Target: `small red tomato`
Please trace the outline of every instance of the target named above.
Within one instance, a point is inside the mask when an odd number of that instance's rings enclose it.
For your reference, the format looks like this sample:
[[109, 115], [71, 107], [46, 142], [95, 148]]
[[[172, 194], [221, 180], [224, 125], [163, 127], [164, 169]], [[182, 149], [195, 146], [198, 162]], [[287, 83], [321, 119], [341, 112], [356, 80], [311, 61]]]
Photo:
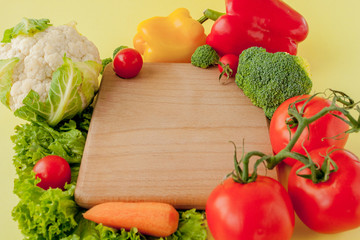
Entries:
[[[219, 61], [222, 64], [218, 64], [218, 68], [221, 74], [224, 70], [223, 66], [229, 65], [227, 66], [232, 70], [232, 74], [228, 77], [234, 77], [237, 71], [239, 59], [239, 56], [238, 56], [231, 54], [227, 54], [222, 57], [221, 57]], [[227, 76], [228, 76], [228, 70], [225, 69], [225, 71], [224, 75]]]
[[[300, 162], [294, 165], [289, 175], [288, 184], [288, 191], [292, 201], [295, 211], [301, 220], [310, 228], [315, 231], [322, 233], [337, 233], [360, 227], [360, 163], [358, 158], [353, 154], [345, 150], [337, 150], [330, 153], [330, 158], [335, 162], [338, 167], [338, 171], [330, 173], [329, 178], [326, 182], [313, 183], [311, 179], [305, 179], [297, 174], [305, 175], [310, 174], [310, 169], [306, 168], [296, 172], [305, 165]], [[311, 158], [318, 166], [322, 165], [327, 152], [328, 148], [314, 149], [309, 153]]]
[[279, 182], [271, 178], [263, 176], [258, 176], [255, 182], [243, 184], [235, 182], [231, 177], [227, 179], [213, 190], [208, 199], [206, 205], [206, 213], [208, 225], [215, 240], [248, 240], [253, 239], [280, 240], [289, 240], [292, 235], [295, 221], [294, 216], [294, 212], [290, 198], [285, 189]]
[[119, 77], [128, 79], [137, 76], [141, 69], [143, 64], [143, 60], [142, 57], [138, 51], [134, 49], [130, 48], [126, 48], [121, 50], [115, 55], [113, 62], [113, 67], [115, 72]]
[[36, 175], [36, 177], [42, 179], [37, 185], [45, 190], [52, 188], [59, 188], [64, 190], [65, 183], [71, 183], [71, 171], [70, 167], [68, 163], [64, 158], [54, 155], [49, 155], [39, 160], [35, 165], [33, 169]]

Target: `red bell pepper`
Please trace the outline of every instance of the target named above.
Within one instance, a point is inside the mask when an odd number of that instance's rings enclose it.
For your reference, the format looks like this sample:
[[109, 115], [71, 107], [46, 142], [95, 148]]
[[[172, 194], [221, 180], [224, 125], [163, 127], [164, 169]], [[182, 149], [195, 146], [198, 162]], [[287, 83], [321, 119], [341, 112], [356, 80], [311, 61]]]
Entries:
[[[206, 43], [213, 47], [217, 51], [219, 55], [232, 54], [238, 55], [244, 50], [253, 46], [263, 47], [269, 52], [287, 52], [293, 55], [297, 54], [297, 45], [307, 37], [308, 31], [308, 26], [305, 18], [281, 0], [226, 0], [226, 15], [217, 14], [217, 19], [213, 25], [210, 33], [207, 38]], [[215, 20], [213, 15], [211, 19]]]

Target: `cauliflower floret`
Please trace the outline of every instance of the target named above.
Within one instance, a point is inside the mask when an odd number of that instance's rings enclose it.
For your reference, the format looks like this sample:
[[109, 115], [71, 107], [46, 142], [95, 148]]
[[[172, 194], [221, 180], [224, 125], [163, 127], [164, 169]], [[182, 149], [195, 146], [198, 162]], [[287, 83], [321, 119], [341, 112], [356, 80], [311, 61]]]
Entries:
[[12, 39], [10, 43], [0, 45], [0, 59], [7, 59], [15, 57], [19, 59], [12, 76], [13, 81], [13, 85], [10, 92], [9, 103], [9, 107], [14, 111], [24, 105], [22, 102], [31, 89], [35, 91], [40, 95], [40, 101], [45, 101], [48, 95], [53, 72], [63, 64], [63, 60], [64, 54], [75, 62], [82, 62], [91, 60], [101, 64], [100, 56], [97, 47], [85, 37], [79, 34], [73, 25], [49, 26], [46, 30], [39, 32], [32, 36], [24, 35], [20, 35]]

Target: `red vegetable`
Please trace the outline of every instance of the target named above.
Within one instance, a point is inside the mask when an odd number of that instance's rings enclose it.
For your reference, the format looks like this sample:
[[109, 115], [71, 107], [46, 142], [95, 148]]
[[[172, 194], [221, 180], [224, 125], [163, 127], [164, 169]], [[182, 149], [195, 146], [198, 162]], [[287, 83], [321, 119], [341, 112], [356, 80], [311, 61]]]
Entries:
[[308, 32], [308, 27], [305, 18], [281, 0], [226, 0], [226, 15], [219, 17], [213, 25], [210, 33], [207, 38], [206, 43], [213, 47], [217, 51], [220, 56], [231, 53], [232, 54], [238, 55], [244, 50], [253, 46], [263, 47], [269, 52], [276, 52], [281, 51], [296, 55], [297, 51], [297, 44], [306, 39]]
[[[309, 125], [309, 127], [303, 131], [295, 145], [292, 149], [293, 152], [297, 152], [301, 154], [306, 155], [304, 148], [308, 151], [319, 148], [333, 146], [339, 148], [343, 148], [345, 145], [349, 134], [344, 134], [345, 131], [349, 129], [348, 124], [336, 117], [330, 114], [326, 114], [326, 115], [317, 120]], [[301, 99], [305, 99], [311, 96], [305, 95], [291, 98], [282, 103], [275, 112], [271, 120], [269, 129], [270, 133], [270, 139], [273, 150], [276, 155], [279, 152], [289, 143], [290, 137], [289, 131], [285, 121], [289, 119], [288, 110], [289, 104]], [[331, 101], [320, 97], [314, 97], [305, 107], [303, 117], [311, 117], [325, 107], [328, 107], [331, 103]], [[287, 158], [283, 161], [289, 165], [293, 165], [297, 162], [295, 159]], [[296, 107], [300, 111], [306, 100], [296, 103]], [[346, 118], [343, 114], [339, 112], [333, 112], [332, 114]], [[293, 136], [297, 128], [295, 127], [291, 129], [291, 136]], [[338, 135], [339, 137], [333, 138]]]
[[138, 51], [134, 49], [130, 48], [126, 48], [121, 50], [115, 55], [113, 62], [113, 67], [115, 72], [119, 77], [128, 79], [137, 76], [141, 69], [143, 64], [143, 60], [142, 57]]
[[70, 167], [68, 163], [64, 158], [54, 155], [50, 155], [41, 159], [37, 162], [33, 168], [37, 178], [39, 178], [42, 180], [36, 185], [46, 190], [52, 188], [59, 188], [64, 190], [65, 183], [71, 183], [71, 171]]
[[[232, 54], [229, 54], [222, 56], [219, 61], [218, 68], [221, 74], [223, 74], [227, 77], [229, 74], [230, 76], [228, 77], [232, 77], [236, 75], [239, 60], [239, 56], [237, 56]], [[229, 69], [231, 69], [231, 73], [230, 74]], [[225, 71], [224, 73], [224, 69], [225, 67]]]
[[[291, 170], [288, 181], [288, 190], [296, 212], [300, 219], [310, 228], [318, 232], [325, 233], [336, 233], [356, 228], [360, 226], [360, 163], [358, 158], [351, 153], [345, 150], [338, 150], [330, 154], [330, 158], [337, 164], [338, 171], [330, 173], [328, 181], [313, 184], [312, 180], [295, 175], [297, 170], [304, 166], [300, 161]], [[311, 159], [320, 166], [322, 165], [327, 148], [313, 150], [310, 154]], [[310, 170], [307, 168], [300, 171], [299, 174], [309, 174]]]
[[216, 240], [240, 240], [247, 239], [286, 240], [291, 238], [294, 227], [294, 211], [289, 197], [286, 191], [280, 183], [275, 180], [268, 177], [258, 176], [255, 182], [247, 183], [244, 184], [235, 182], [232, 178], [229, 178], [215, 188], [208, 198], [206, 206], [206, 213], [209, 229]]

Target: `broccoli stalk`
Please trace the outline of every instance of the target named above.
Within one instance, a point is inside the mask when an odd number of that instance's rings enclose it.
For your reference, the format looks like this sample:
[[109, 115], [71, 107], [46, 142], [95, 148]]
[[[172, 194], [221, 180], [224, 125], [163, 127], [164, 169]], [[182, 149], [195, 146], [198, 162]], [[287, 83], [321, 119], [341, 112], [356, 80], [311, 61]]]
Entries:
[[308, 65], [303, 58], [283, 52], [269, 53], [263, 48], [257, 47], [252, 47], [245, 50], [239, 55], [239, 63], [235, 81], [239, 87], [243, 90], [244, 94], [249, 97], [254, 105], [263, 108], [266, 116], [270, 119], [277, 108], [280, 104], [291, 97], [310, 93], [312, 86]]

